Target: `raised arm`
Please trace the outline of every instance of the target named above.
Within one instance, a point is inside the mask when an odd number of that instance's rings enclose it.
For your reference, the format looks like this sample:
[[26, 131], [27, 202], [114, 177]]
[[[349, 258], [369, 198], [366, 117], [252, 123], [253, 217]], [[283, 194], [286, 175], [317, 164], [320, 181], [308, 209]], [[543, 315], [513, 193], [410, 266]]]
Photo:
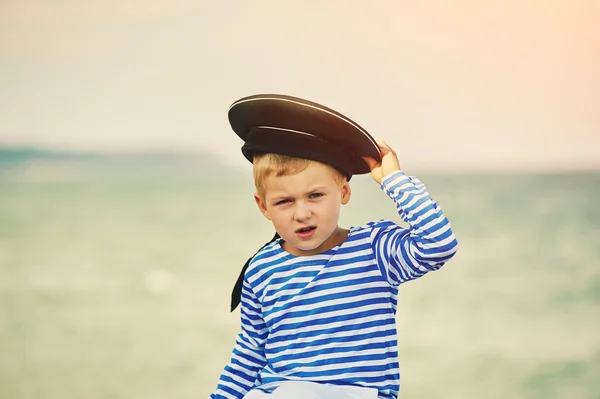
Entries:
[[371, 169], [371, 173], [375, 181], [379, 183], [386, 194], [395, 201], [399, 215], [410, 227], [405, 229], [392, 222], [384, 222], [374, 223], [372, 240], [375, 253], [380, 266], [386, 271], [389, 283], [396, 285], [417, 278], [432, 270], [437, 270], [455, 254], [458, 245], [449, 223], [438, 204], [431, 198], [422, 182], [415, 178], [406, 176], [400, 169], [396, 154], [388, 145], [380, 141], [380, 147], [382, 151], [382, 163], [377, 163], [371, 159], [366, 159]]

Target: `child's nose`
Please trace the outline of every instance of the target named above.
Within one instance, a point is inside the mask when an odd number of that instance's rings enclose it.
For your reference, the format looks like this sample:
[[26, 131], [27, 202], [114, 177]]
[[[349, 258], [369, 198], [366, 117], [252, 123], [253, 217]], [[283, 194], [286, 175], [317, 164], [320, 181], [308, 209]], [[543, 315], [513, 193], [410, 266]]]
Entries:
[[296, 208], [295, 217], [297, 221], [303, 221], [308, 219], [311, 215], [311, 213], [309, 207], [305, 204], [301, 202], [298, 202]]

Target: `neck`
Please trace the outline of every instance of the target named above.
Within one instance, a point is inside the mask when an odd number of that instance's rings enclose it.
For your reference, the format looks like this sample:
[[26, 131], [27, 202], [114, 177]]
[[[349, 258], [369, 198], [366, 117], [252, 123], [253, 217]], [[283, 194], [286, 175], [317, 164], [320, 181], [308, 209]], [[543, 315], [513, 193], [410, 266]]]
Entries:
[[350, 230], [342, 228], [338, 226], [328, 239], [324, 242], [317, 248], [311, 251], [303, 251], [299, 255], [285, 240], [282, 244], [282, 248], [286, 251], [297, 256], [309, 256], [314, 255], [325, 252], [343, 243], [347, 238]]

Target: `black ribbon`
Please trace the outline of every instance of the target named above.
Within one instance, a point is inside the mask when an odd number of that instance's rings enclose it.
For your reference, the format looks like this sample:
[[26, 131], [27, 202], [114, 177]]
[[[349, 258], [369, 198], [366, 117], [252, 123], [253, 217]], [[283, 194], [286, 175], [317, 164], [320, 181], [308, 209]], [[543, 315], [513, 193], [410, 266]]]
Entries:
[[232, 291], [231, 300], [231, 313], [235, 310], [240, 303], [241, 299], [241, 295], [244, 277], [244, 276], [249, 264], [256, 254], [265, 247], [280, 238], [279, 233], [275, 233], [274, 237], [268, 242], [263, 245], [252, 257], [247, 260], [242, 269], [240, 273]]

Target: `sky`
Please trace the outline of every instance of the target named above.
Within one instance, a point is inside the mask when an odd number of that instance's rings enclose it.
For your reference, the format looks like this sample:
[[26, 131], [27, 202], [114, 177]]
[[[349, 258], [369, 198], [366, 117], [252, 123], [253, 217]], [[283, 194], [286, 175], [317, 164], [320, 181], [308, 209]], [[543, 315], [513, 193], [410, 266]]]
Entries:
[[240, 152], [241, 142], [227, 124], [228, 106], [240, 97], [261, 93], [278, 93], [306, 98], [341, 112], [396, 149], [403, 166], [436, 171], [466, 171], [499, 170], [524, 171], [600, 170], [600, 3], [596, 0], [496, 0], [346, 1], [138, 0], [3, 0], [0, 4], [0, 144], [92, 151], [161, 150], [209, 151], [230, 164], [245, 162]]

